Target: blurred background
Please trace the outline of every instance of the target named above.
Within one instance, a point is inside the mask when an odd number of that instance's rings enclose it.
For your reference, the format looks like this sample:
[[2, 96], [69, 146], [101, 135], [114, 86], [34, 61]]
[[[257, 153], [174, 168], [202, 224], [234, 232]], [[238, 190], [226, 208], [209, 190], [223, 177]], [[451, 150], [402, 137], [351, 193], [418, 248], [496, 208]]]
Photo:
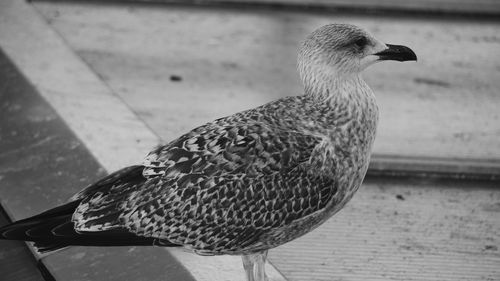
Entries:
[[[128, 156], [119, 153], [102, 157], [115, 158], [110, 165], [102, 164], [99, 147], [94, 152], [92, 142], [109, 133], [107, 126], [92, 128], [122, 115], [111, 107], [104, 107], [100, 97], [84, 95], [95, 88], [90, 82], [81, 82], [75, 89], [69, 81], [83, 77], [71, 65], [73, 59], [84, 65], [104, 91], [131, 113], [127, 117], [143, 125], [153, 135], [151, 142], [141, 141], [144, 146], [160, 141], [167, 142], [197, 125], [286, 96], [302, 94], [302, 89], [295, 69], [297, 45], [309, 32], [322, 25], [334, 22], [344, 22], [362, 26], [384, 42], [409, 46], [418, 56], [418, 63], [383, 62], [368, 69], [363, 76], [375, 92], [380, 108], [380, 123], [368, 177], [362, 189], [345, 209], [314, 232], [270, 252], [270, 261], [286, 280], [500, 280], [500, 115], [500, 2], [492, 0], [416, 0], [412, 1], [380, 0], [310, 0], [142, 1], [33, 1], [22, 5], [6, 0], [0, 7], [0, 44], [6, 61], [12, 61], [12, 67], [40, 94], [90, 151], [107, 171]], [[46, 271], [57, 280], [157, 280], [152, 277], [128, 277], [120, 270], [102, 271], [103, 265], [95, 265], [93, 275], [83, 277], [74, 272], [89, 272], [84, 259], [89, 258], [98, 263], [114, 257], [104, 250], [97, 255], [78, 248], [65, 254], [55, 254], [45, 258]], [[6, 219], [20, 218], [35, 211], [15, 200], [23, 193], [14, 190], [2, 178], [12, 176], [5, 162], [0, 165], [0, 194]], [[124, 129], [124, 139], [135, 139], [140, 133], [126, 124], [119, 123]], [[47, 197], [45, 205], [54, 204], [63, 197], [59, 194]], [[97, 167], [95, 172], [73, 189], [78, 190], [86, 181], [104, 171]], [[7, 91], [11, 88], [4, 86], [2, 104], [9, 104]], [[59, 48], [65, 49], [64, 56], [52, 52]], [[105, 120], [97, 117], [104, 109], [107, 113]], [[53, 63], [61, 66], [57, 71], [50, 67]], [[164, 279], [169, 280], [168, 273], [161, 271]], [[78, 112], [95, 112], [89, 116]]]

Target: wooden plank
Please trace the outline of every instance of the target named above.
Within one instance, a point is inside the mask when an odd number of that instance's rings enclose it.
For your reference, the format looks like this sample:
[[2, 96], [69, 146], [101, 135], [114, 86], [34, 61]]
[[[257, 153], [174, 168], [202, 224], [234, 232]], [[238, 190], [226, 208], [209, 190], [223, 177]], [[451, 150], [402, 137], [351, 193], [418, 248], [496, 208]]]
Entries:
[[[442, 175], [498, 178], [500, 166], [500, 125], [499, 118], [500, 96], [496, 94], [500, 89], [500, 43], [498, 36], [499, 22], [444, 21], [440, 20], [356, 16], [226, 9], [222, 10], [187, 7], [171, 7], [167, 8], [136, 5], [53, 4], [37, 2], [36, 6], [76, 51], [137, 114], [166, 141], [170, 140], [196, 126], [213, 119], [262, 104], [283, 96], [302, 93], [295, 69], [296, 44], [313, 28], [332, 21], [353, 23], [366, 27], [378, 37], [389, 42], [409, 45], [418, 53], [419, 60], [416, 64], [388, 62], [374, 66], [365, 72], [365, 77], [376, 93], [381, 110], [380, 126], [375, 146], [371, 172], [406, 173], [412, 174], [436, 172]], [[182, 81], [169, 80], [170, 75], [180, 76]]]

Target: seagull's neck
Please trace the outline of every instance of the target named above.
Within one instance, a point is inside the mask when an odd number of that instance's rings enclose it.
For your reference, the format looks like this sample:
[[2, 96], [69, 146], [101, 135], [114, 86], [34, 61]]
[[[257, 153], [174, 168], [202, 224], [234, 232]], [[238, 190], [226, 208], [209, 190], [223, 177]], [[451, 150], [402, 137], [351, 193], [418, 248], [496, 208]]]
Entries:
[[324, 71], [321, 74], [313, 75], [304, 79], [304, 86], [306, 95], [311, 97], [315, 101], [327, 104], [350, 104], [358, 102], [365, 99], [374, 100], [373, 93], [371, 90], [362, 78], [359, 73], [340, 74]]
[[[318, 152], [314, 159], [325, 175], [331, 175], [331, 171], [336, 168], [336, 162], [329, 162], [333, 154], [337, 160], [341, 157], [346, 161], [350, 161], [359, 167], [361, 171], [366, 171], [369, 156], [374, 141], [378, 119], [378, 109], [374, 95], [372, 91], [359, 74], [350, 74], [346, 75], [318, 75], [304, 83], [307, 98], [316, 105], [315, 109], [320, 112], [319, 117], [309, 131], [323, 137], [323, 142], [314, 149]], [[338, 146], [348, 150], [347, 156], [337, 155]]]
[[323, 108], [328, 116], [321, 119], [327, 121], [323, 125], [326, 130], [331, 129], [335, 131], [338, 127], [353, 121], [357, 124], [363, 124], [364, 128], [370, 131], [375, 131], [378, 119], [378, 108], [374, 94], [359, 74], [360, 73], [339, 75], [334, 73], [320, 72], [324, 75], [309, 76], [310, 79], [303, 79], [305, 88], [306, 96], [312, 102], [319, 108]]

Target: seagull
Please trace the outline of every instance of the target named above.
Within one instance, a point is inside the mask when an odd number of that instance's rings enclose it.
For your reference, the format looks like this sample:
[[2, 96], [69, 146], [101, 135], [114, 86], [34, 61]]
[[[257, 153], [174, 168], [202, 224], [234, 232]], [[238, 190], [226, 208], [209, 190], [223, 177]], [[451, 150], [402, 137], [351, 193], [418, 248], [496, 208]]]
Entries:
[[165, 145], [159, 146], [148, 154], [142, 164], [123, 168], [90, 185], [75, 195], [65, 204], [0, 228], [0, 238], [31, 241], [40, 252], [52, 251], [75, 245], [102, 246], [150, 245], [168, 247], [180, 247], [200, 255], [241, 255], [247, 281], [266, 281], [265, 265], [268, 250], [293, 240], [313, 230], [344, 207], [361, 185], [367, 170], [378, 121], [378, 109], [374, 94], [360, 75], [363, 70], [374, 63], [385, 60], [416, 61], [416, 54], [408, 47], [383, 43], [361, 28], [348, 24], [329, 24], [315, 30], [300, 44], [297, 66], [304, 88], [303, 95], [285, 97], [263, 105], [209, 122], [190, 131]]

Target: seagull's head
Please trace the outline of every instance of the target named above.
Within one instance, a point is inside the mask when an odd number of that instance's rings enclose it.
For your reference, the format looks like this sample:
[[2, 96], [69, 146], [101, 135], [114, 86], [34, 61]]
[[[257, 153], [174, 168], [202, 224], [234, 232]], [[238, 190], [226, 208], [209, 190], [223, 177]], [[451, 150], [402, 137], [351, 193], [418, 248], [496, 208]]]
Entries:
[[354, 74], [358, 74], [370, 65], [383, 60], [409, 61], [417, 59], [415, 54], [410, 48], [403, 46], [386, 44], [380, 41], [366, 31], [356, 26], [348, 24], [330, 24], [319, 28], [312, 32], [303, 42], [300, 48], [298, 58], [298, 67], [301, 76], [305, 83], [307, 79], [314, 79], [319, 77], [307, 77], [311, 75], [316, 76], [319, 74], [330, 76], [341, 76]]

